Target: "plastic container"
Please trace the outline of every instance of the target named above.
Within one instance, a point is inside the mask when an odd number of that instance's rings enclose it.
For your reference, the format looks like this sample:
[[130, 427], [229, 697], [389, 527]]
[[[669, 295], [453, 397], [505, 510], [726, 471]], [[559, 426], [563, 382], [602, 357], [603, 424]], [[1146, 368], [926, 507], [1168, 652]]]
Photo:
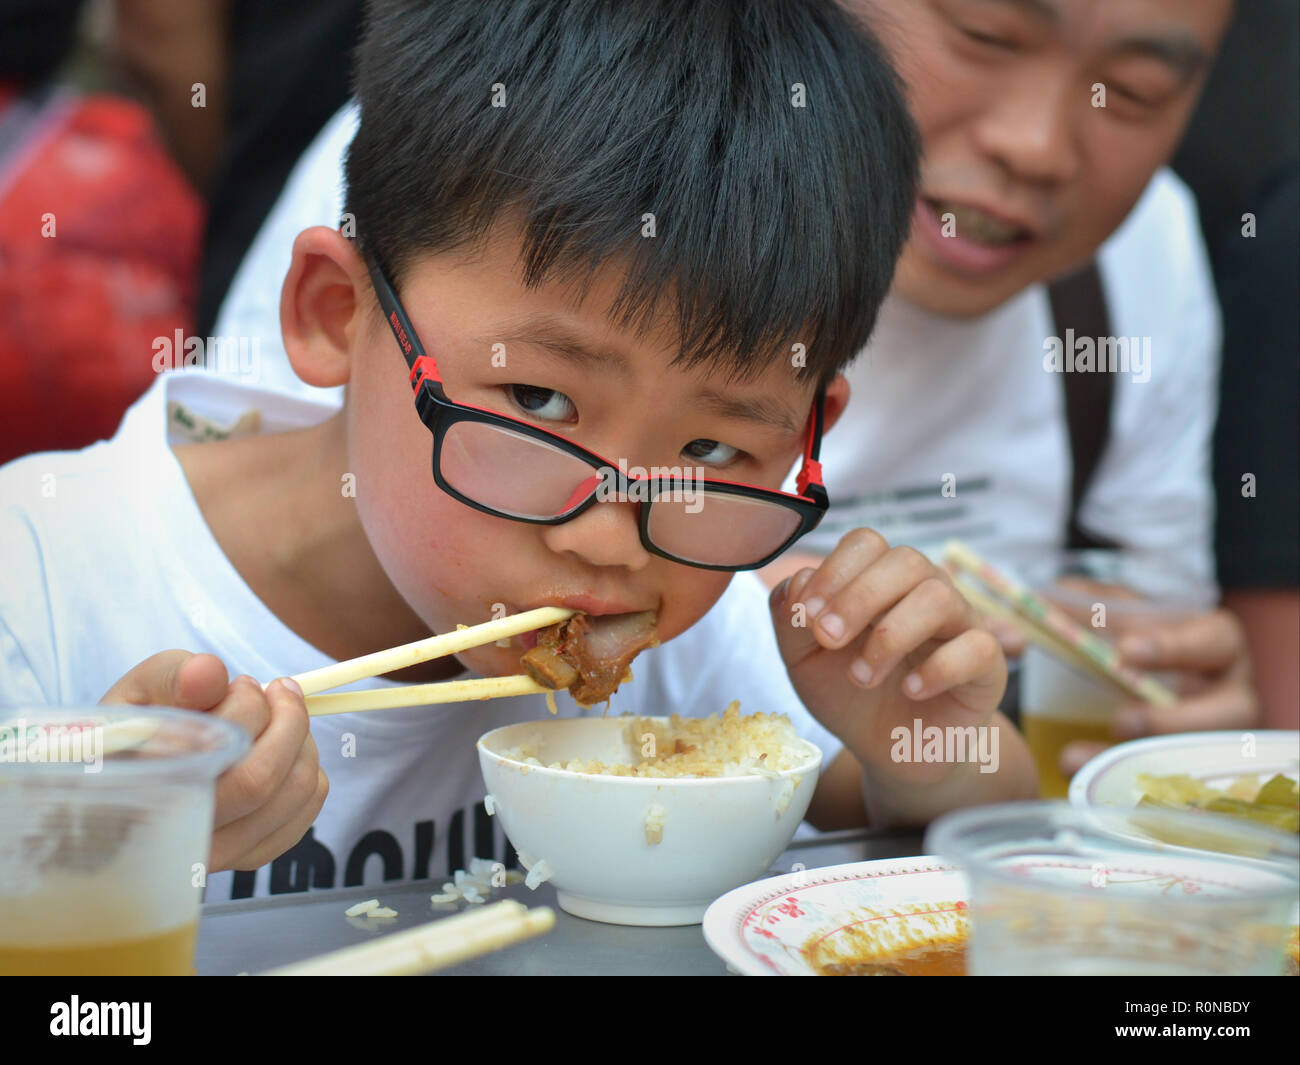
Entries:
[[245, 754], [251, 744], [245, 731], [224, 720], [192, 711], [134, 706], [99, 706], [82, 709], [0, 709], [0, 975], [192, 975], [200, 903], [212, 833], [216, 777]]
[[[1300, 902], [1300, 849], [1295, 838], [1268, 829], [1232, 824], [1220, 838], [1239, 853], [1189, 848], [1187, 842], [1206, 838], [1206, 818], [1178, 811], [1081, 808], [1058, 802], [1027, 802], [976, 807], [944, 815], [927, 830], [925, 849], [959, 865], [969, 878], [971, 897], [968, 973], [978, 975], [1281, 975], [1285, 940]], [[1150, 836], [1180, 841], [1168, 847]]]

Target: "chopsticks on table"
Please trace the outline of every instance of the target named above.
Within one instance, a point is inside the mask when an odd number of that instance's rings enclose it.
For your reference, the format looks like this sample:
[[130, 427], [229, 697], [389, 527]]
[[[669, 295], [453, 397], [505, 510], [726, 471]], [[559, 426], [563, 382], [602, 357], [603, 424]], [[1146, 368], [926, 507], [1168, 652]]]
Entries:
[[515, 900], [504, 900], [475, 910], [436, 920], [413, 929], [267, 971], [258, 975], [273, 976], [313, 976], [352, 975], [356, 976], [413, 975], [435, 971], [548, 932], [555, 925], [555, 913], [548, 907], [528, 908]]
[[1016, 625], [1026, 637], [1054, 656], [1077, 666], [1117, 686], [1130, 695], [1156, 706], [1172, 706], [1178, 701], [1176, 694], [1152, 677], [1125, 665], [1115, 647], [1013, 578], [996, 569], [964, 543], [953, 539], [944, 546], [944, 561], [952, 571], [955, 587], [980, 611]]
[[366, 655], [292, 676], [302, 689], [310, 716], [544, 693], [552, 691], [525, 675], [494, 677], [322, 695], [318, 693], [362, 679], [380, 675], [568, 620], [577, 611], [559, 607], [542, 607]]

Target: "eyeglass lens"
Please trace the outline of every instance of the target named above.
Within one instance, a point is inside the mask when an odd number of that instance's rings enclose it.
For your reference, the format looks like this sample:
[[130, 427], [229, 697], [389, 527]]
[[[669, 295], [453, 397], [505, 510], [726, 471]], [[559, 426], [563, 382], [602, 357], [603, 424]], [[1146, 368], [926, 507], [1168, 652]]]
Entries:
[[[600, 474], [589, 463], [555, 446], [507, 428], [478, 422], [458, 421], [449, 426], [443, 435], [439, 458], [441, 478], [460, 495], [505, 516], [538, 519], [559, 518], [582, 504], [600, 484]], [[690, 476], [678, 484], [678, 491], [659, 494], [650, 512], [646, 533], [657, 548], [684, 561], [721, 566], [743, 566], [759, 562], [782, 547], [801, 525], [797, 511], [773, 502], [717, 491], [707, 491]]]

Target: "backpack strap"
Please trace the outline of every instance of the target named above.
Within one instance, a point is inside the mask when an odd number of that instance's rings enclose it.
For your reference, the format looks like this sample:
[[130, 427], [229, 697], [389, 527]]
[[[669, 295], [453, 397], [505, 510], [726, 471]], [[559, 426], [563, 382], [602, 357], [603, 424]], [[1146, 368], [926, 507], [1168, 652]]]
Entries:
[[[1066, 372], [1062, 374], [1066, 416], [1072, 461], [1070, 503], [1065, 533], [1066, 547], [1071, 550], [1116, 546], [1115, 542], [1089, 533], [1079, 525], [1079, 507], [1110, 436], [1114, 377], [1108, 368], [1088, 372]], [[1110, 320], [1100, 273], [1094, 259], [1080, 270], [1049, 285], [1048, 293], [1055, 330], [1064, 343], [1067, 329], [1073, 329], [1074, 336], [1107, 337], [1111, 335]]]

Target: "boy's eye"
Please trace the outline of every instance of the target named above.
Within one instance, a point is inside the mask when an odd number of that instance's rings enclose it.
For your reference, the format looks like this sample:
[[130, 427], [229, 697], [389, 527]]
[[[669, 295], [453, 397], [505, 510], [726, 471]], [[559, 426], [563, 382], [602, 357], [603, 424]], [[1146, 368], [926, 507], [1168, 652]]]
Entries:
[[576, 418], [576, 408], [571, 399], [563, 393], [554, 390], [536, 386], [515, 384], [507, 386], [507, 391], [511, 399], [519, 409], [539, 420], [574, 422]]
[[702, 439], [696, 439], [683, 448], [683, 454], [696, 461], [710, 465], [723, 466], [734, 460], [739, 454], [738, 449], [714, 440]]

